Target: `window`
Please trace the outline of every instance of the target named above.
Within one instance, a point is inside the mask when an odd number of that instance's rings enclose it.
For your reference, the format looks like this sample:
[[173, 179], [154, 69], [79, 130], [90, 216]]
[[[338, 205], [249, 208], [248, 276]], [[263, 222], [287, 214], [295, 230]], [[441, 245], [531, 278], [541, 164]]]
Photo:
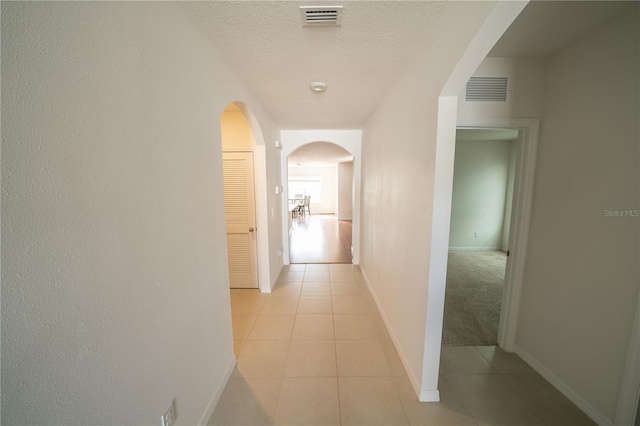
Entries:
[[311, 197], [311, 202], [317, 203], [321, 201], [321, 197], [322, 193], [321, 188], [321, 178], [318, 176], [294, 176], [289, 178], [288, 186], [289, 196], [291, 198], [298, 194]]

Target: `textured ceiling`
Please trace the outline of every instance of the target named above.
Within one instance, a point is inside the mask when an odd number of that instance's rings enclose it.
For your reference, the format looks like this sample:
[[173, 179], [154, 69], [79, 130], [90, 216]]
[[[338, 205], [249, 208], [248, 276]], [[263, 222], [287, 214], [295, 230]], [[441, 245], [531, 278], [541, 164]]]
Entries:
[[[428, 39], [429, 30], [442, 12], [447, 2], [382, 2], [378, 1], [340, 2], [327, 1], [321, 4], [338, 4], [344, 6], [341, 26], [325, 27], [302, 27], [299, 6], [309, 2], [287, 1], [231, 1], [186, 3], [185, 7], [218, 51], [229, 60], [234, 68], [256, 96], [263, 101], [280, 126], [291, 129], [314, 128], [358, 128], [362, 126], [397, 75]], [[308, 85], [315, 81], [325, 81], [329, 87], [325, 93], [313, 93]]]
[[[267, 108], [280, 127], [287, 129], [348, 129], [361, 128], [382, 97], [405, 66], [434, 39], [440, 47], [448, 41], [433, 31], [445, 15], [451, 27], [456, 21], [451, 19], [452, 11], [479, 6], [477, 2], [443, 1], [345, 1], [312, 3], [326, 5], [343, 5], [342, 25], [330, 27], [303, 27], [299, 7], [311, 2], [289, 1], [219, 1], [185, 2], [184, 7], [218, 52], [227, 58], [235, 71]], [[616, 14], [624, 12], [631, 2], [603, 1], [532, 1], [524, 10], [492, 50], [489, 56], [548, 56]], [[313, 93], [308, 85], [315, 81], [329, 83], [325, 93]], [[431, 52], [436, 60], [439, 54]]]

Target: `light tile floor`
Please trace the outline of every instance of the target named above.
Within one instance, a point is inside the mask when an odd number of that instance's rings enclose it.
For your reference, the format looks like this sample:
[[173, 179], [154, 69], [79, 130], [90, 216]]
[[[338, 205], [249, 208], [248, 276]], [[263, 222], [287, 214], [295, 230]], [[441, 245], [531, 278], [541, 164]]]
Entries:
[[237, 366], [210, 421], [210, 425], [523, 425], [594, 425], [592, 421], [518, 357], [492, 346], [472, 347], [442, 347], [439, 388], [442, 401], [436, 403], [419, 403], [358, 266], [349, 265], [292, 265], [284, 270], [274, 291], [269, 295], [253, 290], [231, 290], [232, 315]]

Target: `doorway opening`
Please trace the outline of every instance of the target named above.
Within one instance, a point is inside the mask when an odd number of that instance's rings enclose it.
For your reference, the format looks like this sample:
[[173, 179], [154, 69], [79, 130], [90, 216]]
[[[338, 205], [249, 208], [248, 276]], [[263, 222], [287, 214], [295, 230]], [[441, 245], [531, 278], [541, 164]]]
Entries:
[[458, 129], [456, 133], [456, 145], [454, 165], [450, 231], [442, 340], [442, 346], [489, 346], [497, 344], [506, 268], [509, 249], [509, 238], [515, 176], [518, 129]]
[[354, 189], [353, 156], [340, 146], [326, 142], [315, 142], [303, 146], [292, 152], [287, 159], [288, 227], [289, 257], [290, 263], [352, 263], [352, 220]]
[[261, 238], [258, 235], [258, 215], [259, 190], [256, 177], [261, 176], [264, 172], [262, 152], [259, 148], [255, 134], [245, 113], [246, 105], [233, 103], [227, 106], [220, 118], [221, 132], [227, 239], [229, 282], [230, 288], [258, 289], [263, 282], [263, 273], [260, 273], [259, 262], [259, 245], [263, 245], [265, 236]]

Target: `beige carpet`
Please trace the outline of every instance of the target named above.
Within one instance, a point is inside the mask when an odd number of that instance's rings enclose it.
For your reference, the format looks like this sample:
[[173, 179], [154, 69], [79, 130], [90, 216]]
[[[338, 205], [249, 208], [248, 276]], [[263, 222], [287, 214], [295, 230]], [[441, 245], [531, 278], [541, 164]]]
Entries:
[[498, 251], [450, 251], [448, 263], [442, 346], [453, 346], [492, 345], [497, 344], [497, 335], [504, 282], [504, 275], [506, 264], [506, 254]]

